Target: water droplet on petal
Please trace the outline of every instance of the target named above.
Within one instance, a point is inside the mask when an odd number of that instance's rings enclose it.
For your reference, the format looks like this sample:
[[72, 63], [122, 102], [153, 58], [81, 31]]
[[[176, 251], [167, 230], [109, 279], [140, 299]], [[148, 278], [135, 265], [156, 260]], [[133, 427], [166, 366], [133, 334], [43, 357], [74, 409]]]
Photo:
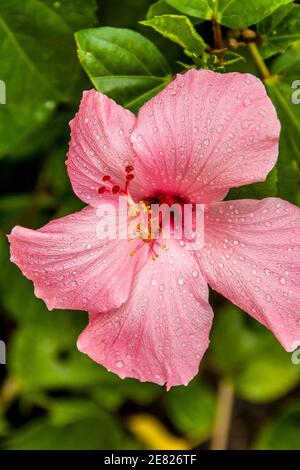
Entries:
[[243, 101], [243, 105], [246, 107], [250, 105], [252, 102], [253, 101], [249, 98], [245, 98]]

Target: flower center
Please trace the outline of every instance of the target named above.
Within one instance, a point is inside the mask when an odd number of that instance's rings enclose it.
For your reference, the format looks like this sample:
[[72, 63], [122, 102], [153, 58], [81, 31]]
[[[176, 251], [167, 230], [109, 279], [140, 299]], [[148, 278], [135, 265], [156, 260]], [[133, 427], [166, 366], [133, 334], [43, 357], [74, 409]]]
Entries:
[[[109, 192], [126, 198], [128, 205], [128, 222], [127, 226], [128, 242], [139, 239], [142, 241], [130, 254], [134, 256], [138, 250], [146, 244], [149, 248], [153, 260], [157, 260], [158, 256], [157, 248], [166, 249], [169, 247], [160, 241], [164, 234], [163, 229], [164, 220], [167, 216], [169, 226], [170, 234], [173, 232], [176, 225], [175, 214], [170, 210], [176, 206], [181, 212], [184, 202], [181, 198], [174, 195], [160, 193], [155, 196], [150, 197], [140, 200], [137, 204], [133, 199], [129, 190], [130, 183], [134, 178], [134, 167], [128, 164], [124, 169], [124, 186], [122, 187], [109, 175], [104, 175], [102, 178], [103, 185], [98, 188], [98, 193], [102, 194]], [[155, 208], [155, 214], [153, 214], [153, 208]], [[182, 224], [182, 218], [180, 223]]]

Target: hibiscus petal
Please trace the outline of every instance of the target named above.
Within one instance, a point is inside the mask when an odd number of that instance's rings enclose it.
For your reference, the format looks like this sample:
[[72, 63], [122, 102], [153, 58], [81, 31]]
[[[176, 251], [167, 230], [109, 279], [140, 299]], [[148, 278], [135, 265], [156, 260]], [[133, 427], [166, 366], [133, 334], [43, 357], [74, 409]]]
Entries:
[[[104, 95], [94, 90], [84, 92], [78, 113], [70, 123], [71, 131], [71, 138], [67, 162], [68, 172], [74, 191], [81, 200], [95, 207], [99, 205], [102, 196], [98, 192], [98, 188], [103, 185], [102, 177], [109, 174], [117, 184], [124, 188], [125, 178], [125, 167], [134, 163], [134, 151], [130, 139], [130, 135], [135, 124], [136, 118], [130, 111], [126, 110]], [[130, 186], [134, 186], [134, 181]]]
[[252, 75], [236, 73], [219, 74], [211, 71], [200, 71], [193, 70], [179, 76], [160, 93], [141, 108], [136, 125], [131, 137], [137, 156], [135, 167], [149, 193], [159, 192], [176, 194], [195, 202], [206, 203], [222, 199], [230, 188], [264, 180], [276, 161], [278, 153], [278, 145], [280, 126], [275, 109], [271, 102], [261, 81]]
[[118, 307], [127, 300], [135, 272], [140, 269], [144, 256], [148, 255], [148, 250], [139, 250], [136, 256], [130, 256], [130, 252], [138, 245], [137, 241], [99, 239], [96, 232], [99, 219], [96, 209], [86, 208], [81, 211], [53, 221], [36, 231], [16, 226], [8, 237], [11, 244], [11, 259], [21, 270], [25, 276], [34, 282], [36, 296], [43, 299], [49, 309], [56, 308], [61, 308], [97, 311], [104, 311]]
[[160, 384], [166, 383], [168, 388], [175, 385], [187, 384], [198, 372], [199, 363], [209, 344], [209, 335], [213, 314], [208, 302], [208, 287], [199, 271], [198, 265], [189, 251], [174, 242], [169, 242], [169, 250], [160, 250], [159, 258], [155, 261], [149, 260], [136, 278], [134, 289], [127, 303], [117, 310], [99, 315], [91, 315], [89, 325], [78, 339], [78, 349], [121, 377], [132, 377]]
[[269, 198], [261, 201], [249, 200], [224, 202], [208, 206], [205, 221], [205, 245], [198, 257], [205, 276], [211, 287], [226, 297], [271, 330], [287, 351], [291, 351], [295, 349], [300, 340], [300, 289], [300, 209], [287, 202], [277, 198]]

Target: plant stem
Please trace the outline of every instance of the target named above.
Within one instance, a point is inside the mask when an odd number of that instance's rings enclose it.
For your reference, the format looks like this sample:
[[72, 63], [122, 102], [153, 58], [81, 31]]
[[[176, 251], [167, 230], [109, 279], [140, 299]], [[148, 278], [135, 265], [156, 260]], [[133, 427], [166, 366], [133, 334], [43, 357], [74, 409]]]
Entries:
[[1, 389], [0, 390], [0, 409], [5, 410], [9, 405], [18, 395], [20, 391], [20, 385], [14, 378], [10, 377], [8, 377], [4, 382]]
[[257, 67], [262, 75], [263, 78], [266, 79], [270, 78], [271, 76], [270, 72], [261, 55], [257, 46], [255, 42], [248, 42], [248, 47]]
[[228, 445], [229, 436], [234, 400], [234, 388], [232, 384], [222, 379], [219, 384], [218, 394], [217, 415], [213, 434], [210, 449], [213, 450], [226, 450]]
[[220, 50], [223, 49], [223, 42], [221, 26], [216, 20], [212, 20], [213, 33], [214, 37], [214, 46], [216, 50]]

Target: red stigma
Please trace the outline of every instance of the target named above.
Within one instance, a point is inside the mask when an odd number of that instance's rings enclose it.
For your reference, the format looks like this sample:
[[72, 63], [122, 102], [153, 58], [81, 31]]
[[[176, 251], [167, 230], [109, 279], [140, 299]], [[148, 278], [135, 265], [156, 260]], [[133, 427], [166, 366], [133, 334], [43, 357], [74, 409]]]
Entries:
[[115, 194], [119, 192], [120, 190], [120, 186], [118, 185], [114, 185], [112, 188], [112, 193]]
[[134, 180], [134, 175], [131, 173], [134, 171], [134, 167], [132, 165], [128, 165], [124, 167], [125, 173], [125, 182], [124, 187], [117, 184], [111, 176], [107, 174], [104, 174], [101, 179], [106, 184], [102, 186], [100, 186], [97, 190], [99, 194], [103, 194], [106, 191], [110, 191], [114, 194], [122, 193], [123, 194], [127, 194], [128, 192], [128, 188], [130, 181]]

